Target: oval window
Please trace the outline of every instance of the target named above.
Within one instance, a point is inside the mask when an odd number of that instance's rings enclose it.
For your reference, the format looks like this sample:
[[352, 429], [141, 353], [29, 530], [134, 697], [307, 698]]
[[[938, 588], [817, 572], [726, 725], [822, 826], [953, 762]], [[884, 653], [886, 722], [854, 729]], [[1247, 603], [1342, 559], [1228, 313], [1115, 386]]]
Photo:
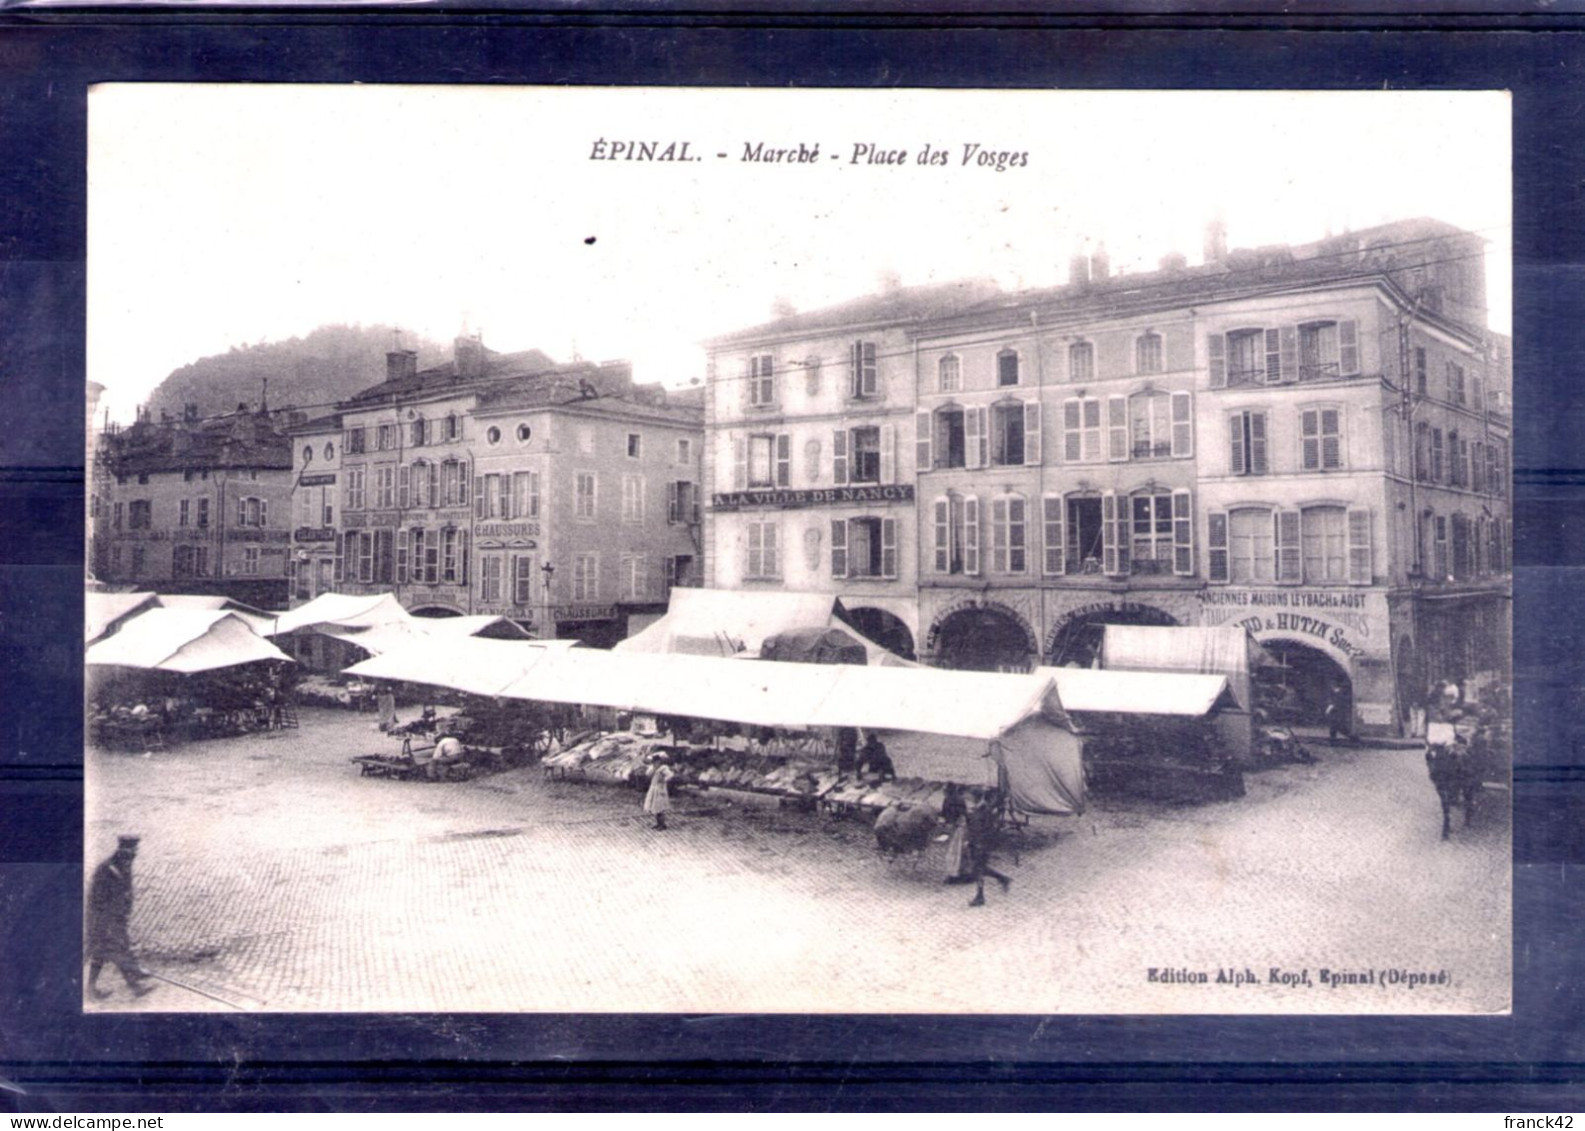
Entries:
[[517, 427], [516, 432], [517, 438], [520, 443], [526, 442], [530, 439], [532, 432], [530, 426], [526, 423], [520, 423]]
[[334, 457], [334, 444], [327, 442], [324, 449], [324, 457], [327, 461]]
[[306, 446], [303, 450], [303, 461], [305, 465], [309, 464], [313, 457], [313, 450], [311, 446]]
[[500, 428], [492, 426], [487, 430], [486, 437], [489, 444], [494, 445], [500, 442], [501, 436]]

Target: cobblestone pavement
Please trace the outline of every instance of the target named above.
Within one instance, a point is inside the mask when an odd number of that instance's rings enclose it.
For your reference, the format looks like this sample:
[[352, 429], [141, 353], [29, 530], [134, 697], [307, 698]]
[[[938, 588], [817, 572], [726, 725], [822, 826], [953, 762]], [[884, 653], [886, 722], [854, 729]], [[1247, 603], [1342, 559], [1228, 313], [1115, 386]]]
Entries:
[[[135, 1000], [109, 975], [112, 997], [88, 1010], [867, 1012], [1492, 1012], [1510, 1004], [1510, 828], [1506, 794], [1489, 792], [1473, 826], [1440, 841], [1440, 811], [1418, 750], [1319, 747], [1320, 763], [1252, 773], [1246, 798], [1192, 806], [1099, 798], [1084, 817], [1041, 820], [999, 866], [1015, 880], [1007, 896], [991, 885], [985, 908], [969, 908], [966, 888], [942, 886], [940, 843], [916, 866], [882, 861], [865, 824], [709, 796], [680, 798], [671, 830], [650, 829], [636, 790], [545, 780], [538, 770], [517, 770], [464, 783], [408, 783], [360, 777], [348, 757], [391, 747], [366, 716], [306, 708], [299, 731], [190, 744], [141, 757], [88, 751], [87, 841], [91, 863], [109, 853], [119, 832], [142, 834], [133, 935], [147, 964], [165, 980], [157, 992]], [[1373, 982], [1327, 988], [1321, 970], [1369, 972]], [[1150, 981], [1150, 969], [1206, 973], [1210, 982]], [[1446, 981], [1410, 987], [1392, 972], [1445, 973]], [[1252, 984], [1217, 983], [1218, 972], [1254, 975]], [[1271, 980], [1273, 968], [1309, 979], [1294, 986]]]

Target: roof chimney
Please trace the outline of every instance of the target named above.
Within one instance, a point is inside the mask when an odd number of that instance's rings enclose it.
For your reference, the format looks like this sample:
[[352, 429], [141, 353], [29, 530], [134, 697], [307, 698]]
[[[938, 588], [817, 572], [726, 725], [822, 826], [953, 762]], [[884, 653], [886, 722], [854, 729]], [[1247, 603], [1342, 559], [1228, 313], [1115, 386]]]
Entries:
[[1183, 271], [1187, 266], [1187, 259], [1182, 253], [1174, 251], [1162, 257], [1159, 262], [1160, 271], [1171, 273]]
[[454, 342], [455, 371], [457, 379], [475, 378], [483, 375], [484, 369], [485, 350], [480, 335], [476, 333], [471, 335], [465, 333], [457, 337]]
[[1102, 281], [1110, 278], [1110, 261], [1104, 243], [1098, 243], [1095, 251], [1090, 258], [1090, 270], [1091, 278], [1095, 281]]
[[393, 381], [410, 378], [416, 375], [417, 352], [413, 350], [401, 349], [387, 351], [387, 381]]
[[1081, 252], [1070, 257], [1069, 278], [1069, 285], [1086, 286], [1090, 281], [1090, 274], [1091, 266], [1089, 257]]
[[1208, 264], [1223, 262], [1227, 257], [1227, 235], [1225, 222], [1218, 217], [1206, 225], [1204, 240], [1204, 262]]

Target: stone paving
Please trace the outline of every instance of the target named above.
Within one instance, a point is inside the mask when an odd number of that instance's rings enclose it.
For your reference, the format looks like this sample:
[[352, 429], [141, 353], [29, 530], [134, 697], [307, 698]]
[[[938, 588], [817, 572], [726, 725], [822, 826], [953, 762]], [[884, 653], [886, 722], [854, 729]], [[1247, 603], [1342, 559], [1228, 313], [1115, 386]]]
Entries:
[[[109, 853], [119, 832], [141, 833], [133, 934], [147, 965], [167, 981], [140, 1000], [106, 977], [114, 996], [88, 1010], [815, 1012], [1248, 1012], [1429, 1013], [1506, 1011], [1510, 1001], [1510, 829], [1506, 794], [1489, 792], [1473, 826], [1441, 842], [1439, 807], [1418, 750], [1319, 747], [1320, 763], [1252, 773], [1244, 799], [1188, 806], [1099, 797], [1083, 817], [1037, 820], [1014, 862], [1002, 853], [1014, 887], [971, 910], [965, 888], [942, 886], [939, 843], [916, 865], [881, 860], [865, 824], [709, 796], [681, 798], [672, 829], [656, 833], [640, 811], [637, 790], [548, 780], [533, 768], [452, 784], [361, 778], [348, 757], [393, 747], [365, 715], [306, 708], [298, 731], [189, 744], [141, 757], [88, 751], [87, 830], [90, 863]], [[1321, 986], [1321, 969], [1370, 974], [1364, 985]], [[1206, 973], [1208, 983], [1150, 980], [1150, 969]], [[1397, 972], [1446, 976], [1411, 988]], [[1273, 968], [1309, 982], [1271, 981]]]

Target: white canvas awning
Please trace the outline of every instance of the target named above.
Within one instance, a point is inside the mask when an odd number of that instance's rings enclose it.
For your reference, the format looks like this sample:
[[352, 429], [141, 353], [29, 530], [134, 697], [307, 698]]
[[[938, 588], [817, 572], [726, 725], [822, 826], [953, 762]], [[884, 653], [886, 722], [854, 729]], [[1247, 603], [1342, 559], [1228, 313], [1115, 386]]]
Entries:
[[1228, 679], [1237, 703], [1246, 710], [1250, 707], [1250, 672], [1262, 651], [1257, 641], [1243, 628], [1231, 625], [1217, 626], [1153, 627], [1106, 625], [1100, 661], [1103, 669], [1155, 672], [1182, 672], [1225, 675]]
[[356, 645], [375, 655], [395, 652], [424, 641], [447, 642], [473, 638], [488, 638], [497, 642], [524, 641], [531, 639], [528, 632], [509, 619], [499, 616], [476, 615], [472, 616], [430, 618], [420, 617], [359, 629], [330, 625], [316, 626], [316, 630]]
[[367, 660], [346, 669], [346, 674], [372, 679], [383, 679], [445, 687], [483, 696], [496, 696], [553, 653], [559, 654], [563, 649], [549, 648], [529, 640], [497, 640], [465, 636], [447, 639], [404, 640], [403, 646], [379, 653]]
[[85, 608], [84, 629], [85, 643], [91, 643], [107, 633], [120, 621], [146, 607], [153, 606], [157, 601], [157, 595], [152, 592], [114, 593], [90, 591], [85, 593]]
[[281, 614], [275, 620], [270, 635], [279, 635], [304, 628], [368, 629], [376, 626], [405, 623], [413, 618], [394, 596], [388, 593], [371, 595], [354, 595], [325, 593], [301, 606]]
[[1058, 699], [1066, 712], [1111, 713], [1203, 717], [1219, 705], [1235, 705], [1227, 677], [1222, 675], [1172, 672], [1145, 672], [1041, 667], [1036, 669], [1036, 674], [1049, 675], [1055, 680]]
[[269, 636], [274, 632], [275, 615], [227, 597], [218, 595], [174, 594], [158, 594], [158, 604], [163, 608], [221, 611], [226, 611], [235, 615], [261, 636]]
[[767, 637], [798, 630], [839, 628], [864, 643], [870, 664], [902, 665], [906, 662], [863, 636], [838, 616], [841, 604], [833, 594], [754, 592], [684, 588], [673, 588], [665, 615], [633, 636], [615, 645], [613, 652], [637, 654], [678, 654], [723, 657], [743, 656], [758, 657]]
[[114, 666], [183, 673], [212, 670], [265, 660], [290, 661], [290, 657], [253, 631], [237, 614], [221, 610], [152, 608], [127, 621], [117, 633], [89, 647], [85, 662], [91, 666]]

